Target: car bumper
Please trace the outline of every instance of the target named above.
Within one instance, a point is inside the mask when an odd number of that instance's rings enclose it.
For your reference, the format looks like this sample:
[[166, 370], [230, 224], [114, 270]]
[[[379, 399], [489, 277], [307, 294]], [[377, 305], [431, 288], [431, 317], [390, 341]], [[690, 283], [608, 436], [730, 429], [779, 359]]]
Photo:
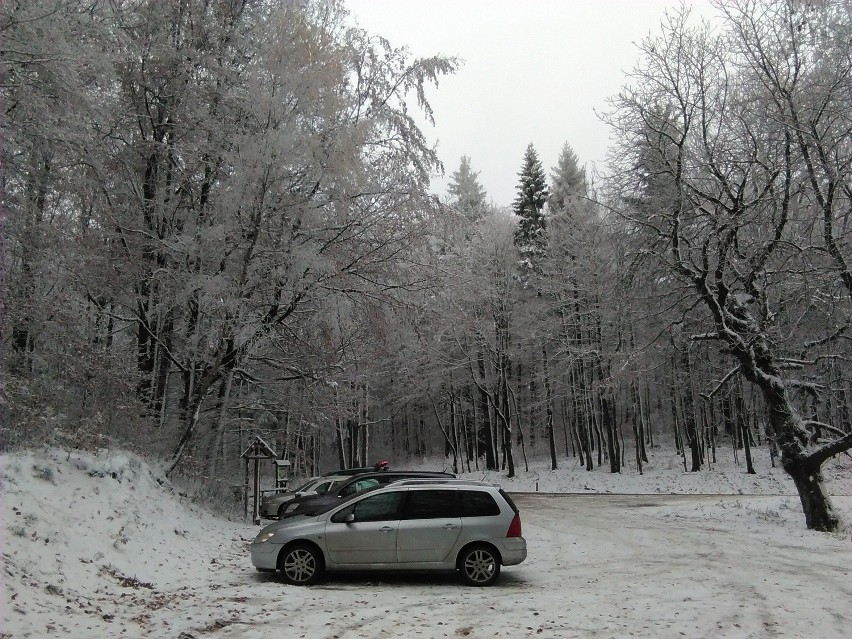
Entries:
[[506, 566], [516, 565], [521, 563], [527, 558], [527, 547], [526, 540], [522, 537], [503, 538], [498, 545], [501, 554], [502, 564]]
[[265, 542], [263, 543], [251, 543], [250, 548], [251, 560], [254, 567], [263, 570], [276, 570], [278, 555], [282, 546], [279, 544]]

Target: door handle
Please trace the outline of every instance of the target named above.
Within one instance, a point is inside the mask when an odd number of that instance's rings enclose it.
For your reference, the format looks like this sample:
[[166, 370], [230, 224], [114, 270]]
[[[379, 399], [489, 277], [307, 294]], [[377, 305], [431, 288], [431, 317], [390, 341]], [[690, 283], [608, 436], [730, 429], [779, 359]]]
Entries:
[[457, 527], [456, 525], [451, 523], [447, 523], [442, 527], [446, 530], [451, 530], [456, 528]]
[[394, 529], [391, 527], [386, 526], [381, 528], [380, 527], [380, 532], [387, 533], [392, 532]]

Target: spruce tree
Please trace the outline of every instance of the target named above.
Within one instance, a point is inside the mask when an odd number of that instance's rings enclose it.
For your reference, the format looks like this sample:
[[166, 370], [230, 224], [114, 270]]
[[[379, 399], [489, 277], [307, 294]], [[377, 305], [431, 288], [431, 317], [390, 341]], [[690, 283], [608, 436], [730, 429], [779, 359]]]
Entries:
[[448, 186], [448, 193], [451, 197], [453, 205], [469, 220], [473, 222], [480, 220], [484, 216], [486, 209], [486, 194], [478, 179], [479, 172], [471, 171], [470, 158], [466, 156], [462, 156], [459, 169], [452, 174]]
[[522, 168], [519, 174], [520, 180], [518, 187], [518, 195], [514, 203], [514, 212], [519, 218], [518, 227], [515, 234], [515, 243], [528, 267], [535, 269], [543, 254], [546, 241], [544, 209], [549, 194], [546, 183], [546, 177], [537, 153], [530, 143], [525, 152]]
[[571, 205], [587, 195], [586, 188], [585, 169], [580, 168], [578, 159], [570, 145], [566, 142], [563, 146], [556, 165], [551, 171], [551, 189], [548, 203], [550, 212], [555, 215], [560, 214], [570, 215]]

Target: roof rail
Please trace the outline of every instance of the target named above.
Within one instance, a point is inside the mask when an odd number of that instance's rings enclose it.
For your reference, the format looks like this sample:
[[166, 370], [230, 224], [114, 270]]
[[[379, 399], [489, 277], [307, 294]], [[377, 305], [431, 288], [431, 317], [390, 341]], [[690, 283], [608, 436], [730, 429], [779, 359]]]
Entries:
[[420, 485], [449, 484], [463, 486], [498, 486], [490, 482], [475, 480], [455, 478], [435, 478], [413, 478], [396, 481], [391, 485]]

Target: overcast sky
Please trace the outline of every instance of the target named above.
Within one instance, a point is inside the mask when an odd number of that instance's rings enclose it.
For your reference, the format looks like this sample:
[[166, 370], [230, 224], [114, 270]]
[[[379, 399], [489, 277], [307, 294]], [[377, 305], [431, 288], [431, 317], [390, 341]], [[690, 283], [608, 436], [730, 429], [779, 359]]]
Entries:
[[[524, 150], [532, 142], [549, 177], [564, 141], [571, 145], [583, 165], [604, 167], [610, 132], [595, 113], [607, 110], [607, 98], [617, 93], [637, 58], [635, 43], [659, 28], [665, 9], [678, 6], [676, 0], [346, 0], [353, 18], [368, 32], [386, 37], [394, 46], [407, 46], [416, 57], [440, 54], [462, 58], [464, 63], [456, 74], [442, 79], [438, 88], [429, 92], [437, 125], [423, 130], [437, 146], [447, 177], [434, 181], [433, 192], [444, 196], [448, 176], [457, 169], [462, 155], [467, 155], [490, 199], [496, 204], [510, 206], [515, 196]], [[693, 0], [700, 13], [713, 14], [708, 0]]]

